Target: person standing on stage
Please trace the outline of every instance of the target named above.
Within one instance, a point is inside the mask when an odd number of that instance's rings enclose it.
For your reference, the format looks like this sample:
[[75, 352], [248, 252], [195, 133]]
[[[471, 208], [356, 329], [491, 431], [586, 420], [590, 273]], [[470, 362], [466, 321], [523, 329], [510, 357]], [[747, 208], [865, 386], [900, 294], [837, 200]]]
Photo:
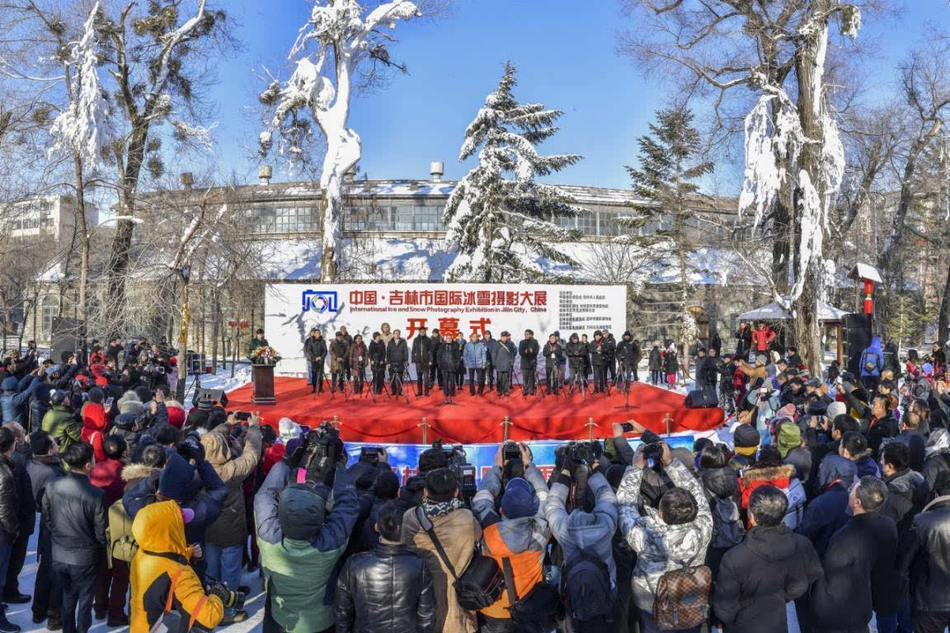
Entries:
[[389, 366], [390, 377], [390, 384], [393, 396], [402, 396], [402, 381], [406, 366], [409, 360], [409, 351], [405, 340], [401, 338], [401, 331], [397, 329], [393, 331], [393, 335], [386, 348], [386, 361]]
[[603, 347], [602, 349], [604, 356], [606, 375], [609, 375], [609, 379], [611, 383], [616, 383], [616, 358], [617, 342], [613, 336], [608, 330], [603, 330]]
[[485, 330], [483, 340], [486, 348], [487, 362], [485, 370], [487, 387], [489, 391], [493, 390], [495, 385], [494, 368], [492, 355], [494, 347], [498, 344], [498, 341], [493, 338], [491, 331]]
[[391, 330], [390, 324], [385, 322], [381, 324], [381, 332], [380, 337], [384, 344], [388, 347], [389, 342], [394, 338], [394, 334]]
[[386, 359], [386, 345], [382, 340], [380, 332], [373, 332], [372, 339], [368, 351], [373, 379], [372, 389], [374, 393], [378, 395], [382, 393], [384, 386]]
[[635, 371], [634, 360], [635, 344], [632, 340], [632, 334], [627, 330], [622, 336], [621, 341], [617, 344], [616, 351], [616, 357], [619, 365], [620, 373], [618, 384], [626, 385], [631, 381]]
[[536, 391], [536, 382], [537, 360], [539, 352], [539, 346], [538, 341], [534, 338], [532, 329], [526, 329], [524, 333], [525, 337], [519, 344], [519, 355], [521, 359], [521, 363], [523, 390], [524, 395], [533, 395]]
[[559, 393], [560, 377], [559, 365], [564, 361], [564, 352], [556, 332], [549, 335], [549, 339], [542, 351], [545, 361], [547, 391], [548, 395]]
[[460, 333], [455, 335], [455, 344], [459, 350], [459, 359], [457, 364], [456, 383], [456, 392], [464, 387], [465, 376], [464, 349], [467, 344], [463, 337]]
[[437, 357], [438, 349], [442, 343], [442, 339], [438, 329], [434, 328], [430, 340], [430, 348], [428, 361], [429, 365], [429, 383], [430, 387], [436, 384], [443, 389], [443, 380], [438, 366]]
[[348, 356], [348, 346], [343, 336], [343, 332], [337, 331], [334, 338], [329, 347], [329, 351], [331, 359], [331, 393], [344, 390], [345, 378], [345, 366]]
[[476, 395], [475, 385], [477, 380], [478, 389], [477, 394], [482, 397], [484, 391], [485, 379], [486, 350], [484, 344], [479, 338], [477, 332], [473, 332], [470, 337], [470, 341], [463, 350], [463, 361], [468, 372], [470, 396]]
[[500, 339], [493, 348], [491, 354], [492, 363], [498, 372], [497, 391], [499, 396], [506, 396], [510, 395], [512, 373], [517, 350], [514, 343], [510, 340], [510, 333], [507, 331], [503, 331]]
[[583, 351], [582, 355], [584, 380], [586, 384], [592, 373], [592, 367], [590, 355], [591, 349], [591, 341], [590, 343], [587, 333], [581, 335], [580, 343], [582, 346]]
[[415, 366], [417, 375], [417, 386], [416, 390], [417, 394], [428, 396], [430, 388], [429, 373], [432, 340], [426, 335], [427, 329], [424, 325], [419, 331], [419, 334], [412, 343], [411, 358], [412, 362]]
[[598, 330], [594, 332], [594, 340], [590, 345], [590, 355], [593, 372], [594, 388], [594, 393], [606, 393], [606, 369], [607, 357], [605, 349], [605, 342], [601, 331]]
[[585, 366], [586, 348], [581, 342], [577, 333], [572, 333], [565, 348], [565, 351], [568, 358], [570, 374], [568, 379], [571, 384], [578, 385], [579, 388], [586, 389], [587, 379], [585, 371]]
[[328, 351], [326, 343], [321, 334], [319, 328], [313, 327], [310, 331], [310, 335], [306, 340], [304, 346], [305, 355], [308, 360], [311, 380], [312, 392], [323, 392], [323, 385], [324, 360]]
[[461, 350], [455, 343], [452, 332], [446, 332], [438, 351], [437, 362], [443, 378], [444, 403], [451, 403], [456, 391], [456, 375], [461, 356]]
[[339, 330], [343, 337], [343, 339], [347, 346], [347, 355], [343, 357], [343, 368], [346, 380], [350, 381], [352, 376], [350, 363], [349, 362], [349, 349], [353, 342], [353, 337], [349, 334], [345, 325], [341, 325]]
[[352, 371], [353, 388], [354, 392], [358, 394], [362, 392], [365, 376], [365, 371], [368, 352], [366, 345], [363, 342], [362, 334], [358, 334], [353, 337], [353, 342], [348, 351], [349, 365]]

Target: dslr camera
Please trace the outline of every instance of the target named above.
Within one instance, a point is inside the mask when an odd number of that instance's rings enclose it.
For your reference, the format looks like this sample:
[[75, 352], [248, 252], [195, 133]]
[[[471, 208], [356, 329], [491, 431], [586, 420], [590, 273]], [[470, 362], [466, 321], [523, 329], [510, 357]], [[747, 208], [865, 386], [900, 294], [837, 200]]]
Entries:
[[447, 467], [455, 472], [457, 478], [459, 483], [460, 493], [464, 501], [469, 502], [475, 495], [477, 491], [476, 474], [476, 467], [467, 461], [467, 455], [464, 449], [461, 445], [457, 445], [443, 446], [441, 440], [436, 440], [432, 446], [436, 449], [442, 451], [446, 458], [447, 462]]
[[653, 465], [660, 464], [663, 452], [662, 442], [650, 442], [644, 444], [643, 456], [646, 460], [653, 460]]
[[510, 440], [505, 442], [503, 450], [503, 458], [507, 463], [507, 461], [521, 458], [521, 453], [520, 446], [515, 442]]
[[324, 473], [336, 463], [336, 442], [339, 438], [339, 431], [332, 426], [328, 421], [324, 421], [315, 430], [308, 432], [305, 444], [305, 460], [308, 470], [313, 469]]

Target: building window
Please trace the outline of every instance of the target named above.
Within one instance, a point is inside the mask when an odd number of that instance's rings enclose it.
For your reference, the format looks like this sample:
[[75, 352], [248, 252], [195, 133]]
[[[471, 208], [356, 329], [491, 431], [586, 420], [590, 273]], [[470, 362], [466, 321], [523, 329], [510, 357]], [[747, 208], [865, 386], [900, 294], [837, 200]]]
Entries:
[[41, 331], [44, 338], [49, 339], [51, 335], [52, 327], [52, 320], [59, 315], [59, 300], [57, 296], [53, 295], [48, 295], [42, 299], [41, 306]]

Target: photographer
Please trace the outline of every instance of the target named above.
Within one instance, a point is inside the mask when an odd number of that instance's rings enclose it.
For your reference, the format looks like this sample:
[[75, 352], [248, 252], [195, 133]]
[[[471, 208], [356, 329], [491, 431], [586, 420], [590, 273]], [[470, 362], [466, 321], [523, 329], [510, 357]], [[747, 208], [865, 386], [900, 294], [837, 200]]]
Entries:
[[386, 347], [379, 332], [374, 332], [368, 350], [372, 375], [372, 385], [373, 393], [377, 395], [381, 394], [384, 388], [386, 359]]
[[[246, 430], [233, 412], [227, 424], [219, 426], [201, 438], [206, 460], [213, 468], [227, 488], [227, 496], [221, 506], [220, 516], [207, 530], [206, 560], [208, 576], [221, 582], [235, 591], [240, 585], [243, 549], [247, 539], [246, 511], [243, 487], [245, 479], [253, 475], [261, 456], [262, 440], [259, 413], [251, 414]], [[224, 622], [228, 624], [242, 621], [248, 617], [246, 612], [227, 608]]]
[[55, 390], [50, 397], [51, 407], [43, 417], [41, 429], [52, 436], [63, 453], [70, 445], [81, 442], [82, 424], [77, 418], [70, 405], [72, 397], [64, 390]]
[[0, 419], [4, 423], [16, 422], [23, 426], [27, 425], [29, 411], [28, 404], [31, 398], [41, 386], [45, 377], [43, 370], [37, 368], [20, 380], [13, 376], [9, 376], [3, 379], [0, 388], [1, 392], [0, 397]]
[[431, 385], [429, 381], [429, 368], [432, 349], [432, 341], [427, 335], [427, 328], [424, 326], [419, 329], [419, 333], [413, 342], [412, 346], [411, 355], [412, 363], [415, 365], [417, 377], [417, 386], [416, 390], [417, 394], [428, 396]]
[[[493, 468], [485, 473], [472, 503], [472, 510], [482, 526], [482, 552], [497, 561], [500, 568], [504, 569], [504, 559], [508, 559], [514, 584], [513, 593], [520, 598], [526, 597], [543, 578], [542, 564], [551, 532], [544, 515], [544, 507], [548, 492], [543, 476], [532, 462], [530, 450], [526, 445], [506, 442], [498, 447]], [[482, 633], [508, 632], [517, 630], [517, 622], [512, 621], [510, 597], [508, 591], [502, 593], [497, 601], [480, 612], [481, 628]], [[509, 480], [502, 493], [503, 470], [514, 460], [521, 461], [525, 477], [514, 477]], [[494, 509], [499, 495], [501, 515]]]
[[683, 567], [702, 564], [712, 535], [712, 516], [701, 485], [683, 463], [671, 456], [669, 446], [664, 442], [658, 442], [659, 461], [675, 486], [660, 498], [658, 510], [641, 506], [641, 481], [647, 465], [647, 445], [641, 445], [637, 450], [632, 468], [624, 475], [618, 491], [620, 530], [638, 556], [633, 575], [633, 597], [635, 605], [641, 610], [641, 631], [652, 633], [658, 629], [651, 616], [658, 582], [663, 574]]
[[[255, 518], [262, 565], [267, 579], [267, 591], [263, 632], [313, 633], [333, 630], [334, 623], [332, 582], [334, 570], [357, 520], [359, 509], [355, 485], [351, 476], [344, 468], [347, 458], [343, 445], [333, 430], [322, 427], [308, 435], [305, 445], [299, 447], [272, 468], [254, 500]], [[302, 471], [306, 476], [306, 483], [294, 483]], [[326, 493], [332, 483], [332, 499]], [[326, 509], [332, 500], [332, 511]]]
[[542, 351], [545, 361], [545, 366], [547, 390], [547, 395], [555, 394], [559, 394], [560, 385], [559, 374], [559, 366], [565, 359], [564, 351], [556, 334], [551, 334]]
[[[600, 562], [603, 568], [599, 571], [607, 576], [607, 587], [616, 586], [617, 569], [614, 557], [612, 540], [617, 528], [618, 517], [617, 498], [601, 470], [601, 461], [594, 459], [588, 464], [575, 460], [576, 451], [565, 450], [561, 469], [553, 483], [544, 506], [544, 512], [553, 535], [562, 550], [565, 563], [562, 577], [567, 578], [570, 570], [581, 560], [588, 557]], [[576, 604], [579, 600], [569, 600], [572, 613], [581, 617], [574, 619], [575, 631], [605, 630], [613, 608], [614, 594], [599, 595], [602, 608], [598, 609], [594, 600], [589, 600], [587, 605]], [[567, 504], [579, 473], [590, 468], [587, 486], [575, 509], [569, 514]], [[568, 595], [572, 587], [567, 587]]]
[[329, 350], [331, 361], [331, 393], [344, 390], [346, 368], [349, 346], [343, 336], [343, 332], [339, 331], [335, 335], [334, 340], [330, 343]]
[[408, 346], [405, 340], [401, 338], [401, 331], [397, 329], [393, 331], [392, 338], [388, 343], [386, 347], [386, 360], [389, 370], [390, 387], [394, 396], [402, 396], [402, 377], [409, 359], [409, 353]]
[[456, 393], [457, 376], [458, 366], [462, 356], [462, 350], [455, 344], [453, 334], [447, 331], [443, 339], [443, 343], [439, 346], [437, 360], [440, 371], [443, 377], [443, 381], [444, 403], [451, 403]]
[[207, 631], [220, 625], [226, 604], [234, 604], [243, 598], [219, 584], [208, 587], [207, 594], [199, 577], [189, 563], [202, 557], [201, 545], [189, 545], [184, 530], [193, 519], [193, 511], [179, 507], [173, 500], [151, 504], [136, 515], [132, 525], [132, 532], [139, 549], [131, 563], [130, 631], [151, 631], [163, 616], [171, 592], [171, 604], [174, 611], [181, 616], [182, 625], [192, 620]]
[[525, 338], [519, 343], [518, 349], [521, 360], [521, 365], [523, 388], [524, 395], [532, 395], [536, 394], [537, 358], [540, 350], [538, 342], [534, 337], [533, 330], [527, 329], [524, 333]]
[[505, 396], [510, 395], [512, 382], [511, 378], [515, 359], [517, 355], [517, 349], [515, 345], [511, 340], [509, 331], [502, 331], [500, 341], [491, 348], [491, 363], [498, 372], [498, 396]]
[[319, 329], [313, 326], [310, 331], [310, 335], [306, 340], [304, 344], [304, 354], [308, 361], [308, 367], [312, 392], [318, 392], [322, 393], [323, 389], [324, 361], [328, 351], [326, 343]]

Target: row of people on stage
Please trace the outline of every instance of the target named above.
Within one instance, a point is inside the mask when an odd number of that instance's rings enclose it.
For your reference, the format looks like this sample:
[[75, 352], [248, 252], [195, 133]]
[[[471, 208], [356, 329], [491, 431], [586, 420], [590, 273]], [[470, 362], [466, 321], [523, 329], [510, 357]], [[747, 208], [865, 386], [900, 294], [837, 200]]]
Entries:
[[593, 393], [606, 393], [608, 383], [620, 385], [639, 380], [637, 367], [642, 357], [640, 343], [627, 331], [618, 342], [610, 332], [597, 330], [591, 339], [573, 332], [565, 343], [558, 332], [551, 333], [542, 345], [529, 328], [525, 330], [523, 339], [516, 344], [508, 331], [503, 331], [499, 339], [494, 339], [490, 331], [472, 333], [467, 340], [452, 332], [439, 333], [436, 328], [430, 336], [426, 327], [419, 328], [410, 344], [398, 329], [392, 331], [385, 322], [380, 331], [374, 332], [368, 345], [360, 334], [352, 335], [342, 325], [329, 341], [317, 327], [312, 328], [304, 344], [304, 353], [308, 363], [308, 383], [316, 393], [323, 393], [325, 372], [329, 369], [329, 388], [332, 393], [343, 390], [348, 383], [357, 394], [364, 389], [366, 370], [370, 369], [373, 392], [379, 395], [384, 390], [387, 371], [392, 395], [401, 396], [405, 382], [412, 382], [409, 371], [411, 365], [415, 370], [415, 393], [426, 397], [437, 384], [449, 401], [463, 387], [467, 375], [470, 395], [484, 395], [486, 387], [502, 396], [510, 395], [514, 375], [519, 369], [524, 395], [536, 395], [540, 380], [539, 355], [543, 360], [548, 394], [557, 394], [565, 384], [586, 391], [592, 374]]

